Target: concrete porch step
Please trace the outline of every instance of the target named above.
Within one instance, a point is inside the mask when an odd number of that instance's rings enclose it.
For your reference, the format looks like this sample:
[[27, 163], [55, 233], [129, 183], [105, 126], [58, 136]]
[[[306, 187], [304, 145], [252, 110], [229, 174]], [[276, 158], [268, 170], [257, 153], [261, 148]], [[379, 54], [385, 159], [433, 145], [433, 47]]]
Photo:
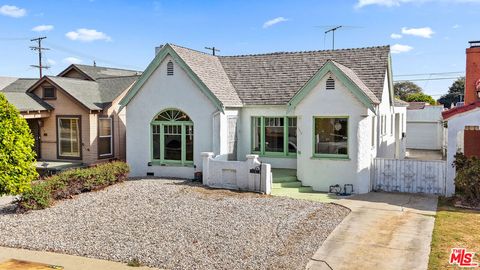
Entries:
[[272, 182], [274, 183], [293, 182], [297, 181], [297, 177], [296, 175], [297, 171], [294, 169], [281, 169], [275, 168], [273, 169], [272, 170], [272, 175], [273, 177]]
[[315, 191], [311, 188], [313, 187], [304, 186], [300, 186], [302, 187], [285, 187], [273, 188], [272, 190], [272, 194], [274, 193], [275, 195], [282, 194], [302, 193], [315, 193]]
[[272, 188], [295, 188], [303, 186], [301, 185], [303, 184], [299, 181], [293, 181], [291, 182], [274, 182], [272, 186]]

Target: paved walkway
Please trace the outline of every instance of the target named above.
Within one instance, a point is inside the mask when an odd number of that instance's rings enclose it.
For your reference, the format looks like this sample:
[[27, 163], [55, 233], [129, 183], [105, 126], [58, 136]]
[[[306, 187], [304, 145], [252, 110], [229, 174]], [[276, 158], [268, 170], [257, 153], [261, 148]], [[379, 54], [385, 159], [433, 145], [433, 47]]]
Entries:
[[336, 202], [353, 210], [345, 219], [332, 233], [314, 255], [308, 264], [306, 269], [325, 270], [339, 270], [346, 269], [350, 270], [377, 269], [388, 270], [419, 269], [423, 270], [427, 269], [430, 250], [431, 237], [434, 225], [434, 219], [437, 203], [437, 197], [406, 194], [376, 193], [370, 193], [351, 197], [347, 199], [343, 199]]
[[89, 258], [41, 251], [34, 251], [22, 249], [0, 247], [0, 263], [13, 259], [34, 262], [42, 263], [50, 265], [61, 266], [66, 270], [89, 270], [93, 269], [110, 270], [150, 270], [155, 268], [139, 267], [130, 267], [125, 264], [103, 260]]

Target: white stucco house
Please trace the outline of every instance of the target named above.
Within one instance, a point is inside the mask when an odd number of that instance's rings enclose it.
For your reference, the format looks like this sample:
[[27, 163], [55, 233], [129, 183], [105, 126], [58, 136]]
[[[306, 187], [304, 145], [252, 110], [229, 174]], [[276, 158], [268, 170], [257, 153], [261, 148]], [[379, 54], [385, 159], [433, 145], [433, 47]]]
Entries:
[[284, 52], [264, 54], [232, 56], [216, 56], [171, 44], [166, 44], [159, 49], [155, 57], [141, 77], [121, 101], [126, 110], [127, 126], [127, 160], [134, 176], [150, 175], [172, 177], [193, 178], [194, 173], [202, 171], [202, 152], [212, 152], [226, 160], [244, 160], [248, 154], [258, 154], [262, 162], [271, 164], [272, 168], [283, 168], [296, 169], [298, 181], [319, 191], [328, 191], [330, 184], [353, 184], [355, 192], [364, 193], [371, 190], [371, 166], [375, 157], [403, 158], [405, 154], [404, 134], [406, 127], [406, 105], [394, 101], [389, 46], [353, 49], [299, 52]]

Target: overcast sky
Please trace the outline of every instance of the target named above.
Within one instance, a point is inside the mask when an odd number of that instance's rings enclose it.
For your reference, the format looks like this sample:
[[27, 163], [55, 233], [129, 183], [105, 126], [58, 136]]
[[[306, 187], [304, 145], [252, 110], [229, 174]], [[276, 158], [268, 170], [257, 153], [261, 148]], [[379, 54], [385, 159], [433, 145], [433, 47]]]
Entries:
[[[40, 36], [48, 36], [43, 45], [51, 49], [45, 53], [45, 63], [52, 67], [45, 74], [56, 75], [71, 63], [92, 64], [94, 59], [100, 65], [143, 70], [153, 58], [155, 46], [169, 42], [203, 51], [206, 46], [214, 46], [220, 49], [220, 55], [248, 54], [281, 51], [298, 51], [331, 49], [332, 36], [323, 34], [331, 26], [344, 25], [335, 33], [336, 48], [344, 48], [391, 45], [395, 79], [421, 79], [417, 83], [436, 98], [447, 90], [453, 79], [431, 80], [441, 78], [452, 78], [463, 74], [465, 67], [465, 50], [469, 40], [480, 40], [480, 0], [412, 0], [290, 1], [173, 1], [129, 1], [89, 0], [57, 1], [37, 1], [0, 1], [0, 76], [29, 77], [38, 77], [38, 71], [29, 65], [37, 63], [37, 55], [28, 48], [33, 44], [29, 39]], [[406, 74], [423, 74], [416, 76], [401, 76]]]

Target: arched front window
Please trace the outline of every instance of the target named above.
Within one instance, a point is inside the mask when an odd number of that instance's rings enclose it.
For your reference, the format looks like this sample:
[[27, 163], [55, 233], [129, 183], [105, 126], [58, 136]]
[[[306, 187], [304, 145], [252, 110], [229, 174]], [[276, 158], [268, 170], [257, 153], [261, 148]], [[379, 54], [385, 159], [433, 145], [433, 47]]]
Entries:
[[193, 123], [188, 115], [179, 110], [173, 109], [168, 109], [159, 113], [154, 119], [151, 124], [152, 150], [152, 161], [156, 163], [166, 164], [193, 165], [193, 141], [194, 137], [193, 127]]

